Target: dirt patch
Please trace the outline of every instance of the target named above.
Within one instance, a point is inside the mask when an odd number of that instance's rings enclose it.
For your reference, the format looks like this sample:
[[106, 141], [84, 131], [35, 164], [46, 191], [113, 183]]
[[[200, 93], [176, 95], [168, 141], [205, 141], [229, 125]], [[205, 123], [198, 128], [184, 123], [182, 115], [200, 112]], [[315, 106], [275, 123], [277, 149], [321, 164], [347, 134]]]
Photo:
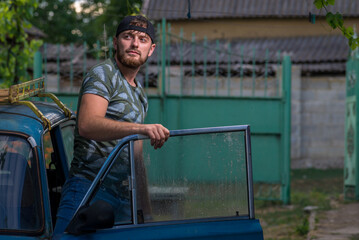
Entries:
[[310, 169], [305, 169], [301, 170], [291, 170], [291, 205], [285, 206], [276, 202], [260, 201], [256, 201], [256, 216], [261, 222], [265, 240], [305, 240], [312, 239], [339, 240], [343, 239], [354, 240], [359, 240], [359, 202], [352, 202], [348, 203], [344, 198], [343, 189], [343, 180], [344, 178], [342, 169], [330, 169], [326, 170]]
[[317, 220], [314, 230], [309, 233], [309, 239], [326, 240], [342, 240], [348, 239], [352, 240], [359, 239], [359, 203], [349, 203], [347, 204], [341, 204], [336, 208], [331, 210], [318, 213]]

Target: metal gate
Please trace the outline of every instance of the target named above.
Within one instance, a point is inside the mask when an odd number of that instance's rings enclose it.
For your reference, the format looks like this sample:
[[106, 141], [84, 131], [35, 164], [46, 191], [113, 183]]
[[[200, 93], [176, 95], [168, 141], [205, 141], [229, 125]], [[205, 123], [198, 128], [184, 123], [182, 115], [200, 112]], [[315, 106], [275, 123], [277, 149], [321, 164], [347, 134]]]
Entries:
[[[171, 26], [164, 20], [158, 26], [158, 42], [155, 53], [141, 70], [137, 79], [143, 82], [149, 98], [149, 111], [145, 122], [152, 123], [160, 123], [172, 130], [192, 128], [250, 124], [252, 136], [253, 174], [257, 199], [280, 200], [287, 205], [290, 201], [290, 179], [291, 93], [291, 62], [289, 56], [283, 56], [278, 50], [247, 47], [239, 42], [230, 42], [222, 40], [209, 41], [205, 38], [197, 41], [194, 33], [191, 39], [184, 38], [183, 30], [179, 36], [171, 34]], [[73, 89], [74, 84], [73, 75], [72, 56], [69, 75], [71, 90], [67, 92], [58, 90], [56, 94], [66, 104], [75, 111], [77, 107], [77, 95]], [[66, 89], [61, 87], [61, 60], [59, 54], [56, 61], [57, 69], [56, 77], [58, 89]], [[89, 51], [85, 49], [83, 57], [83, 66], [77, 67], [85, 70], [88, 56], [101, 49], [98, 42], [95, 50]], [[50, 75], [46, 54], [49, 52], [44, 45], [44, 67], [42, 71], [46, 77]], [[112, 49], [110, 44], [109, 51], [106, 55], [112, 57]], [[70, 52], [74, 52], [72, 44]], [[61, 49], [58, 45], [55, 49]], [[204, 158], [197, 161], [205, 161]]]

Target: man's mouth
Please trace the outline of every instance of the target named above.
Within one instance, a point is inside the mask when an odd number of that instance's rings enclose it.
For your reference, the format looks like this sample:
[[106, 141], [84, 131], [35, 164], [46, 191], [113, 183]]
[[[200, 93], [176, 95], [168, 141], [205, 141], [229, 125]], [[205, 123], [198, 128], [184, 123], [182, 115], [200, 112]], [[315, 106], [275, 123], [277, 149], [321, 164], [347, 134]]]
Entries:
[[139, 51], [133, 50], [127, 50], [129, 51], [125, 51], [130, 55], [139, 55], [140, 56], [141, 55]]

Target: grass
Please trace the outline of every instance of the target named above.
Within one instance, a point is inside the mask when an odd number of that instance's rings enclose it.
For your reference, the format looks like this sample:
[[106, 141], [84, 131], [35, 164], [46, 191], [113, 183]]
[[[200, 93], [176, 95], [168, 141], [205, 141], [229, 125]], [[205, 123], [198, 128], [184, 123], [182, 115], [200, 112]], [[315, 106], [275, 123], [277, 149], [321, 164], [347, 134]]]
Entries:
[[326, 211], [332, 208], [332, 202], [338, 201], [342, 201], [343, 185], [343, 170], [341, 169], [320, 170], [316, 169], [304, 169], [302, 170], [292, 170], [291, 175], [291, 205], [285, 206], [278, 202], [261, 201], [257, 200], [255, 201], [256, 213], [256, 218], [260, 219], [264, 234], [264, 239], [269, 240], [273, 239], [280, 240], [280, 239], [297, 240], [307, 239], [307, 234], [309, 230], [308, 213], [305, 213], [303, 209], [307, 206], [318, 206], [318, 212]]

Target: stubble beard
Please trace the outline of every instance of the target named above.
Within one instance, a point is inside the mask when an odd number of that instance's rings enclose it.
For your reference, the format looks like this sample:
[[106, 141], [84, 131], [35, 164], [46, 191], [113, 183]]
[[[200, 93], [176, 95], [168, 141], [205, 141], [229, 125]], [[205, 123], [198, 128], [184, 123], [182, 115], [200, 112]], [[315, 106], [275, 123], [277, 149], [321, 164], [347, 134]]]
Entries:
[[139, 55], [139, 59], [133, 58], [127, 56], [125, 50], [121, 49], [118, 49], [117, 53], [116, 53], [118, 61], [124, 66], [133, 69], [137, 69], [141, 66], [147, 61], [148, 56], [147, 54], [145, 58], [142, 58], [142, 55]]

